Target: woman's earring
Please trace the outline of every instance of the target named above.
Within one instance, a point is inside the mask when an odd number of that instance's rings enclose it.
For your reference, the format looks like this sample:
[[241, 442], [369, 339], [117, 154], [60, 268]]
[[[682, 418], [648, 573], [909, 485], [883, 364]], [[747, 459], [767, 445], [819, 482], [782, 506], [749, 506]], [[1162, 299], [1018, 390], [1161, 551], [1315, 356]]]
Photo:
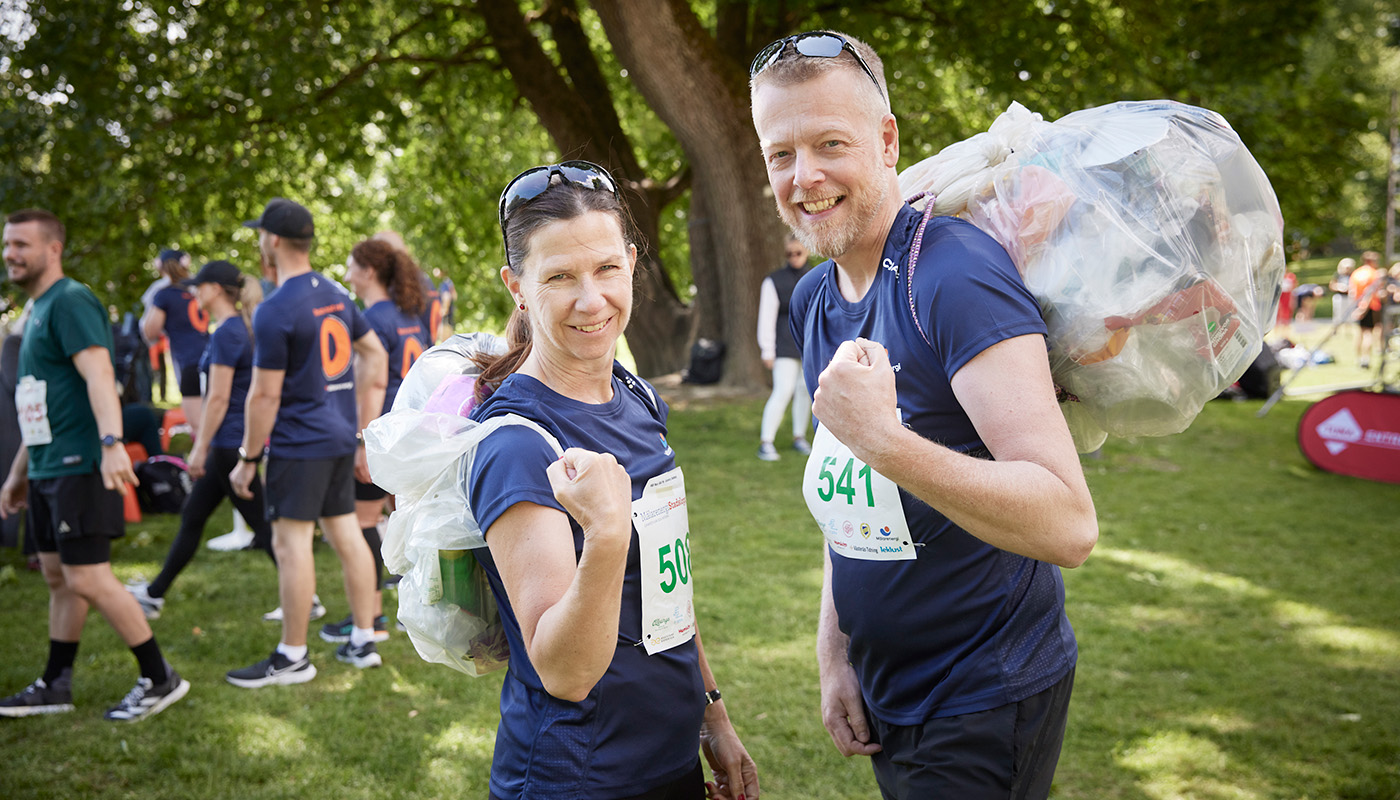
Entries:
[[518, 306], [520, 311], [525, 311], [526, 307], [524, 303], [522, 301]]

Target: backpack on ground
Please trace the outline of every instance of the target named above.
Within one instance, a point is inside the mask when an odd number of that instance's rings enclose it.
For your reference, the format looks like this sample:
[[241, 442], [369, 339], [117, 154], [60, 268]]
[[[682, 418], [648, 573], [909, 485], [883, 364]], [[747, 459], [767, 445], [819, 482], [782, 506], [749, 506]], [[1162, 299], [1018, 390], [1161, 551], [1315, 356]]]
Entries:
[[133, 469], [140, 484], [135, 489], [139, 506], [143, 513], [179, 514], [193, 487], [193, 481], [183, 460], [173, 456], [161, 455], [152, 457], [135, 465]]

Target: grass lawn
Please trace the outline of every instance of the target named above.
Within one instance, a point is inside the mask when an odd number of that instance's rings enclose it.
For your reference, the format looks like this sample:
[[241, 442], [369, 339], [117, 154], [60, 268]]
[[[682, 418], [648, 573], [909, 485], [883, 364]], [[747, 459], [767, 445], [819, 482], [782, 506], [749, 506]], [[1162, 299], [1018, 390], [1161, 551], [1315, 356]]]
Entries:
[[[1288, 399], [1259, 420], [1259, 402], [1211, 404], [1187, 433], [1164, 439], [1110, 440], [1099, 459], [1084, 460], [1101, 521], [1101, 541], [1085, 567], [1066, 574], [1070, 618], [1078, 631], [1081, 655], [1071, 722], [1053, 796], [1099, 800], [1358, 798], [1400, 798], [1400, 546], [1396, 520], [1400, 488], [1317, 472], [1298, 453], [1294, 431], [1306, 403]], [[169, 658], [195, 684], [188, 698], [148, 722], [126, 725], [103, 722], [101, 712], [131, 688], [135, 661], [101, 619], [92, 620], [79, 653], [74, 714], [0, 722], [0, 798], [485, 798], [497, 710], [498, 675], [475, 679], [419, 661], [403, 633], [381, 645], [385, 667], [362, 672], [334, 661], [333, 647], [312, 636], [311, 652], [321, 674], [310, 685], [246, 691], [224, 683], [223, 672], [266, 657], [279, 632], [259, 616], [277, 604], [274, 571], [261, 554], [202, 550], [170, 592], [164, 615], [152, 624]], [[760, 400], [673, 410], [671, 441], [687, 474], [698, 610], [710, 657], [736, 725], [759, 765], [766, 796], [778, 798], [868, 798], [877, 796], [867, 762], [839, 758], [820, 726], [813, 646], [822, 547], [797, 491], [802, 461], [788, 450], [777, 464], [754, 459]], [[9, 652], [0, 662], [0, 693], [16, 692], [40, 673], [46, 655], [46, 589], [15, 551], [0, 552], [0, 630]], [[173, 536], [176, 519], [161, 516], [130, 527], [113, 556], [120, 577], [154, 576]], [[318, 588], [334, 619], [346, 612], [336, 558], [325, 545], [318, 547]], [[229, 529], [222, 513], [210, 536]]]

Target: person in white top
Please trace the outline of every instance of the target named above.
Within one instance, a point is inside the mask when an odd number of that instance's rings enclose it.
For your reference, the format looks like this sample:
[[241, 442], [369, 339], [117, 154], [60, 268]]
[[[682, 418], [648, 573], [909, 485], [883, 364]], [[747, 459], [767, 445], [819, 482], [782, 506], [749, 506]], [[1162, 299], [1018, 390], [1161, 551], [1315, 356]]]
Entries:
[[811, 451], [806, 436], [811, 420], [811, 398], [802, 374], [800, 354], [789, 326], [788, 303], [798, 282], [808, 271], [808, 249], [791, 233], [786, 241], [784, 266], [768, 275], [761, 284], [757, 328], [757, 339], [764, 366], [772, 371], [772, 391], [763, 411], [758, 459], [775, 462], [780, 456], [773, 443], [786, 408], [791, 403], [793, 442], [794, 450], [804, 455]]

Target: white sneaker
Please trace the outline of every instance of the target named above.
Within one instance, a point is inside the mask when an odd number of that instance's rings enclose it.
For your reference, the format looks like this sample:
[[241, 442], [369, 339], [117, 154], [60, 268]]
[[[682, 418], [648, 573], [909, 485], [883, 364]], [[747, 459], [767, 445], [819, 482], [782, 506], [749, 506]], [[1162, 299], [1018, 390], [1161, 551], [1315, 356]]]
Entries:
[[226, 552], [244, 550], [252, 544], [254, 536], [251, 531], [235, 531], [211, 539], [206, 543], [209, 548], [217, 551]]
[[[317, 620], [325, 616], [327, 612], [325, 607], [322, 604], [318, 596], [313, 595], [313, 600], [310, 612], [309, 619], [313, 621]], [[280, 606], [273, 610], [264, 614], [263, 619], [270, 622], [281, 622], [283, 619], [283, 612]]]
[[148, 592], [148, 583], [144, 581], [130, 581], [125, 586], [126, 590], [136, 599], [147, 620], [159, 619], [166, 598], [151, 597]]

